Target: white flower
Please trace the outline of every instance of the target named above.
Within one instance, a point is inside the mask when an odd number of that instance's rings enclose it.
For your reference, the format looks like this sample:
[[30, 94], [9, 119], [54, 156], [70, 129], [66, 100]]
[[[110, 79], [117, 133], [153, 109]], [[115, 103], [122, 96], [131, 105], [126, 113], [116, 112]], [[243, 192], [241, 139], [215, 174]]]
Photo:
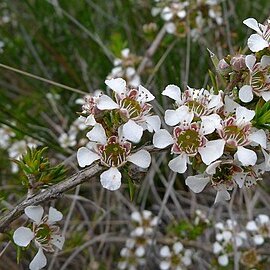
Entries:
[[101, 164], [109, 168], [109, 169], [104, 172], [100, 175], [100, 180], [103, 187], [109, 190], [116, 190], [120, 188], [121, 182], [121, 174], [118, 169], [120, 167], [126, 164], [126, 162], [130, 162], [142, 168], [148, 168], [151, 162], [151, 157], [149, 153], [145, 150], [140, 150], [131, 155], [132, 144], [124, 139], [121, 135], [122, 132], [119, 131], [119, 138], [116, 136], [112, 136], [107, 139], [105, 131], [101, 124], [96, 124], [91, 131], [86, 134], [90, 142], [87, 147], [82, 147], [78, 149], [77, 155], [77, 159], [80, 167], [90, 166], [94, 161], [100, 160]]
[[256, 153], [252, 150], [244, 148], [252, 143], [259, 144], [261, 147], [266, 148], [266, 133], [262, 130], [258, 130], [252, 133], [251, 127], [252, 127], [251, 121], [255, 115], [255, 111], [240, 106], [236, 108], [235, 115], [229, 117], [222, 121], [221, 128], [217, 128], [219, 135], [224, 141], [228, 146], [238, 149], [235, 154], [235, 159], [239, 160], [244, 166], [255, 165], [257, 158]]
[[77, 143], [76, 138], [76, 134], [72, 133], [73, 134], [63, 133], [62, 133], [58, 139], [59, 143], [60, 143], [61, 147], [66, 148], [75, 146]]
[[160, 263], [160, 269], [162, 270], [177, 269], [184, 269], [191, 264], [192, 251], [188, 249], [184, 249], [184, 248], [181, 242], [175, 242], [171, 248], [171, 249], [167, 246], [163, 246], [160, 250], [160, 256], [162, 257], [162, 261]]
[[164, 148], [172, 144], [171, 152], [177, 154], [178, 156], [170, 161], [169, 164], [170, 169], [176, 172], [180, 173], [184, 173], [187, 168], [187, 164], [189, 161], [189, 157], [193, 157], [199, 153], [201, 157], [203, 162], [208, 165], [212, 162], [220, 157], [223, 153], [224, 145], [224, 141], [220, 140], [216, 140], [208, 141], [205, 136], [213, 132], [213, 126], [208, 124], [208, 119], [200, 123], [192, 122], [193, 114], [189, 112], [188, 107], [182, 105], [181, 110], [181, 117], [179, 125], [174, 128], [173, 132], [173, 136], [166, 130], [162, 129], [156, 132], [153, 137], [153, 143], [155, 147], [160, 148]]
[[103, 95], [98, 101], [97, 108], [101, 110], [108, 110], [117, 108], [120, 112], [121, 116], [126, 122], [123, 126], [123, 135], [126, 139], [136, 143], [140, 141], [144, 130], [151, 132], [159, 130], [161, 122], [159, 117], [156, 115], [151, 115], [150, 111], [152, 107], [148, 102], [154, 100], [155, 98], [148, 90], [141, 85], [138, 86], [138, 89], [134, 88], [128, 89], [126, 83], [126, 81], [121, 78], [106, 80], [105, 83], [114, 91], [116, 99], [116, 103], [110, 98], [106, 96], [106, 99]]
[[132, 212], [131, 217], [131, 219], [136, 227], [136, 228], [134, 231], [134, 235], [140, 236], [143, 235], [148, 236], [152, 234], [154, 230], [154, 227], [156, 227], [158, 223], [158, 218], [157, 216], [153, 216], [152, 212], [147, 210], [143, 210], [141, 213], [136, 211], [137, 212]]
[[264, 49], [264, 48], [268, 48], [270, 44], [270, 20], [267, 21], [266, 25], [263, 25], [257, 22], [257, 20], [253, 18], [249, 18], [243, 21], [243, 23], [249, 27], [257, 32], [257, 34], [253, 34], [249, 37], [248, 42], [248, 46], [250, 50], [254, 52], [258, 52]]
[[225, 254], [218, 257], [218, 263], [222, 266], [227, 266], [229, 262], [228, 256]]
[[125, 78], [129, 85], [134, 86], [132, 87], [137, 87], [140, 85], [141, 81], [140, 75], [137, 72], [135, 68], [136, 63], [139, 61], [139, 57], [136, 56], [130, 53], [130, 48], [126, 48], [121, 51], [121, 58], [116, 58], [114, 61], [114, 67], [111, 71], [109, 75], [108, 74], [107, 79], [118, 78], [120, 77]]
[[211, 183], [213, 187], [217, 190], [216, 198], [215, 199], [215, 203], [226, 200], [230, 200], [230, 195], [228, 191], [232, 189], [236, 184], [241, 188], [243, 187], [247, 174], [243, 172], [241, 168], [233, 163], [233, 161], [223, 161], [219, 160], [209, 165], [206, 169], [205, 174], [196, 175], [187, 177], [185, 181], [186, 185], [195, 193], [199, 193], [205, 188], [208, 183]]
[[[93, 126], [96, 124], [96, 120], [95, 117], [99, 114], [99, 110], [97, 107], [98, 100], [99, 100], [101, 96], [102, 96], [104, 100], [108, 99], [109, 97], [103, 94], [103, 92], [99, 90], [97, 90], [92, 94], [87, 95], [84, 97], [84, 101], [78, 100], [77, 101], [78, 104], [83, 104], [82, 109], [82, 114], [86, 116], [81, 116], [81, 121], [83, 120], [86, 126]], [[110, 103], [111, 108], [117, 108], [117, 104], [114, 103]]]
[[263, 214], [259, 214], [256, 219], [251, 221], [247, 222], [246, 227], [247, 231], [249, 231], [253, 236], [253, 240], [256, 246], [257, 245], [261, 245], [264, 243], [265, 239], [269, 239], [270, 237], [270, 220], [269, 216]]
[[49, 214], [43, 217], [44, 209], [40, 206], [29, 206], [25, 208], [25, 213], [33, 222], [33, 226], [32, 230], [26, 227], [20, 227], [14, 232], [13, 237], [14, 242], [19, 246], [25, 247], [29, 245], [33, 239], [38, 249], [37, 255], [33, 259], [29, 266], [30, 270], [37, 270], [41, 269], [46, 266], [47, 260], [44, 254], [44, 250], [49, 252], [53, 252], [55, 247], [62, 249], [65, 239], [59, 232], [59, 227], [54, 224], [61, 220], [63, 216], [61, 212], [52, 207], [49, 208]]
[[178, 108], [175, 110], [167, 110], [165, 113], [165, 121], [168, 125], [173, 126], [179, 123], [181, 120], [183, 112], [182, 111], [182, 107], [185, 106], [189, 108], [189, 109], [194, 115], [196, 117], [204, 118], [205, 122], [210, 114], [209, 122], [213, 122], [215, 118], [215, 124], [217, 125], [220, 120], [220, 118], [215, 112], [223, 106], [222, 97], [222, 91], [220, 91], [218, 95], [211, 94], [208, 90], [204, 89], [197, 89], [188, 87], [188, 89], [182, 93], [179, 87], [175, 85], [168, 85], [162, 93], [164, 95], [169, 97], [175, 101]]
[[253, 100], [253, 94], [263, 98], [266, 102], [270, 100], [270, 93], [269, 89], [270, 85], [270, 74], [269, 70], [270, 64], [270, 57], [265, 55], [263, 55], [260, 62], [256, 63], [256, 57], [253, 55], [247, 55], [245, 59], [246, 66], [248, 67], [249, 71], [249, 75], [248, 79], [249, 83], [245, 85], [243, 85], [239, 91], [239, 97], [241, 101], [245, 102], [249, 102]]

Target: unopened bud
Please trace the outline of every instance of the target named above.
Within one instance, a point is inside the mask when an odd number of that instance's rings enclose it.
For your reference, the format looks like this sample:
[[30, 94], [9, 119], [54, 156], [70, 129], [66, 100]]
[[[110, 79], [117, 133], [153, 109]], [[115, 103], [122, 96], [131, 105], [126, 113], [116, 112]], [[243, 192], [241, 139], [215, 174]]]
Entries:
[[218, 64], [217, 69], [218, 72], [222, 75], [227, 75], [231, 70], [231, 68], [229, 64], [223, 59], [221, 59]]
[[245, 59], [245, 55], [244, 55], [238, 54], [240, 55], [237, 55], [233, 57], [232, 58], [230, 62], [231, 66], [234, 69], [232, 70], [238, 71], [242, 70], [246, 68]]

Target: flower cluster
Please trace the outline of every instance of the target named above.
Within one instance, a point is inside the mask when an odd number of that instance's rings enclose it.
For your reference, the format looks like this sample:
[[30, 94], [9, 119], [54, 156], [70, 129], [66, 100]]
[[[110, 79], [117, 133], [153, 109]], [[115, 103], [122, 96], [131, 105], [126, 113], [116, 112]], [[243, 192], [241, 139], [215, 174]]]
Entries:
[[244, 229], [240, 230], [240, 225], [235, 221], [228, 219], [225, 223], [219, 222], [215, 224], [216, 234], [215, 236], [216, 240], [213, 245], [213, 252], [217, 259], [218, 264], [224, 267], [229, 265], [230, 261], [234, 260], [235, 251], [237, 253], [237, 257], [240, 258], [240, 263], [244, 266], [251, 268], [255, 267], [261, 264], [261, 268], [267, 261], [266, 258], [257, 252], [256, 247], [261, 246], [265, 243], [265, 240], [269, 239], [270, 225], [270, 220], [268, 216], [261, 214], [254, 220], [248, 221], [244, 227]]
[[166, 1], [162, 0], [155, 0], [156, 6], [152, 8], [152, 15], [156, 17], [159, 13], [161, 17], [165, 22], [166, 31], [171, 34], [174, 34], [178, 36], [183, 36], [190, 30], [191, 37], [195, 40], [202, 34], [210, 28], [212, 28], [216, 25], [222, 25], [223, 22], [220, 1], [216, 0], [185, 1], [175, 0]]
[[108, 168], [100, 177], [101, 183], [104, 188], [111, 190], [115, 190], [119, 188], [121, 184], [121, 174], [118, 169], [130, 162], [143, 169], [148, 168], [151, 162], [151, 157], [148, 151], [142, 150], [132, 153], [134, 144], [139, 143], [145, 130], [151, 132], [159, 130], [161, 122], [158, 116], [151, 113], [152, 106], [148, 102], [152, 101], [155, 97], [145, 88], [141, 84], [136, 88], [132, 87], [128, 87], [125, 80], [120, 78], [105, 81], [106, 85], [113, 90], [113, 99], [110, 97], [100, 92], [96, 93], [92, 96], [86, 97], [86, 104], [83, 105], [83, 112], [85, 123], [93, 128], [86, 134], [90, 142], [84, 147], [79, 148], [77, 154], [78, 163], [80, 167], [90, 166], [95, 161], [99, 160], [100, 164]]
[[267, 144], [266, 134], [264, 130], [255, 128], [252, 123], [255, 116], [255, 111], [245, 108], [227, 96], [221, 91], [214, 93], [212, 89], [208, 90], [204, 89], [194, 89], [189, 87], [183, 93], [176, 85], [168, 85], [162, 93], [175, 101], [176, 109], [165, 111], [165, 123], [173, 127], [172, 135], [166, 129], [161, 129], [154, 134], [153, 139], [154, 146], [158, 148], [164, 148], [172, 144], [171, 153], [177, 156], [168, 163], [171, 170], [180, 173], [185, 173], [187, 169], [187, 164], [192, 164], [196, 170], [205, 172], [196, 175], [187, 177], [186, 182], [190, 189], [197, 193], [202, 191], [209, 182], [217, 191], [216, 202], [231, 199], [228, 190], [232, 190], [237, 184], [240, 188], [254, 184], [265, 171], [269, 170], [268, 166], [257, 164], [257, 151], [264, 155], [267, 162], [269, 156], [266, 150]]
[[13, 237], [15, 244], [21, 247], [26, 247], [33, 241], [38, 249], [37, 253], [31, 262], [29, 266], [30, 270], [38, 270], [43, 268], [46, 266], [47, 262], [46, 256], [44, 255], [44, 251], [49, 252], [54, 252], [55, 248], [62, 249], [65, 239], [60, 233], [60, 229], [55, 223], [61, 220], [63, 217], [62, 213], [50, 206], [48, 215], [43, 216], [44, 214], [44, 210], [42, 206], [27, 206], [24, 211], [28, 218], [32, 220], [33, 224], [32, 228], [24, 227], [20, 227], [14, 232]]
[[173, 244], [171, 248], [170, 249], [168, 245], [163, 246], [160, 250], [160, 255], [162, 259], [160, 263], [160, 269], [163, 270], [169, 270], [187, 269], [188, 266], [191, 265], [192, 259], [192, 251], [189, 249], [184, 249], [184, 248], [181, 242], [178, 241]]
[[214, 242], [213, 247], [213, 251], [216, 256], [218, 256], [218, 261], [219, 265], [223, 266], [227, 266], [229, 263], [229, 257], [234, 255], [234, 249], [236, 249], [242, 246], [247, 237], [246, 233], [243, 231], [237, 232], [237, 222], [232, 220], [228, 219], [225, 224], [219, 222], [215, 224], [216, 232], [217, 230], [216, 237], [216, 242]]
[[143, 212], [133, 212], [131, 215], [131, 220], [133, 224], [134, 228], [130, 234], [130, 238], [127, 239], [125, 247], [120, 251], [121, 258], [118, 264], [118, 269], [128, 269], [130, 270], [137, 269], [137, 266], [141, 265], [141, 266], [145, 264], [145, 259], [144, 257], [146, 253], [148, 246], [152, 244], [152, 239], [154, 230], [158, 224], [158, 218], [151, 213], [153, 212], [146, 210], [141, 211]]
[[138, 87], [140, 85], [141, 81], [140, 75], [136, 72], [136, 67], [140, 61], [142, 59], [141, 58], [137, 56], [130, 53], [130, 49], [126, 48], [121, 51], [121, 57], [115, 59], [113, 65], [114, 63], [114, 68], [112, 69], [110, 73], [107, 77], [107, 79], [118, 78], [124, 78], [129, 85], [134, 87]]
[[246, 225], [246, 230], [252, 235], [252, 239], [255, 245], [259, 246], [263, 244], [265, 241], [266, 240], [270, 239], [270, 220], [269, 216], [262, 214], [260, 215], [258, 215], [256, 219], [248, 222]]

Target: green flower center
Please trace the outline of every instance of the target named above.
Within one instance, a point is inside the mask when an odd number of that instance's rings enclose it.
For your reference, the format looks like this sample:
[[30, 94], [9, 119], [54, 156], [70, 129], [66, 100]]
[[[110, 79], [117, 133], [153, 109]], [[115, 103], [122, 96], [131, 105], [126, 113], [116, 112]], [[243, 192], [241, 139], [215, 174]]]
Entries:
[[205, 114], [206, 113], [206, 109], [205, 106], [198, 102], [194, 100], [193, 101], [189, 101], [184, 105], [188, 106], [189, 109], [194, 112], [194, 114], [198, 117]]
[[38, 242], [40, 242], [42, 244], [46, 244], [50, 241], [52, 232], [51, 231], [50, 226], [44, 223], [42, 224], [41, 224], [36, 228], [35, 232], [35, 236]]
[[101, 152], [102, 157], [102, 161], [109, 167], [118, 167], [122, 165], [122, 164], [126, 162], [127, 152], [126, 148], [125, 148], [117, 142], [108, 140], [108, 144], [104, 146], [104, 147]]
[[142, 111], [141, 106], [138, 101], [135, 100], [127, 97], [122, 100], [121, 101], [121, 108], [126, 110], [128, 113], [129, 118], [135, 118], [139, 116], [140, 116], [141, 112]]
[[181, 150], [182, 151], [189, 154], [196, 154], [201, 142], [201, 140], [200, 136], [196, 130], [189, 129], [187, 130], [181, 131], [177, 137], [177, 142], [178, 146]]
[[247, 139], [247, 133], [243, 128], [239, 128], [238, 126], [231, 125], [233, 126], [227, 126], [223, 128], [223, 132], [222, 136], [226, 141], [227, 144], [234, 146], [240, 145], [244, 145], [246, 143]]
[[216, 172], [215, 173], [212, 177], [212, 182], [215, 184], [225, 183], [229, 184], [232, 183], [232, 177], [233, 165], [229, 164], [221, 164], [220, 166], [216, 168]]
[[257, 91], [262, 90], [262, 87], [263, 89], [266, 83], [266, 79], [267, 79], [264, 72], [260, 70], [261, 71], [258, 71], [253, 74], [252, 75], [251, 80], [251, 84], [252, 88], [256, 91], [257, 89]]

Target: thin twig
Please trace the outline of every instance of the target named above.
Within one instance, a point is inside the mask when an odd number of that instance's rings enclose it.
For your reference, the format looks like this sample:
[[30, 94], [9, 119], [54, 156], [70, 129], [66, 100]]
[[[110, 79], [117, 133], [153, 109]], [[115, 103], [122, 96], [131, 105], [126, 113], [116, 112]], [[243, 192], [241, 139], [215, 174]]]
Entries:
[[0, 67], [10, 70], [23, 75], [39, 80], [56, 86], [62, 88], [66, 89], [70, 91], [85, 95], [87, 92], [82, 91], [78, 89], [68, 86], [67, 86], [63, 84], [52, 81], [36, 75], [34, 75], [30, 73], [17, 69], [4, 64], [0, 63]]
[[80, 184], [89, 180], [97, 174], [103, 170], [103, 167], [98, 164], [93, 164], [95, 165], [90, 166], [71, 176], [66, 180], [59, 183], [49, 188], [44, 191], [39, 193], [32, 197], [24, 200], [20, 203], [12, 210], [3, 216], [0, 220], [0, 232], [4, 232], [12, 221], [13, 221], [19, 216], [20, 216], [26, 207], [32, 205], [36, 205], [40, 203], [58, 198], [65, 192], [75, 187]]

